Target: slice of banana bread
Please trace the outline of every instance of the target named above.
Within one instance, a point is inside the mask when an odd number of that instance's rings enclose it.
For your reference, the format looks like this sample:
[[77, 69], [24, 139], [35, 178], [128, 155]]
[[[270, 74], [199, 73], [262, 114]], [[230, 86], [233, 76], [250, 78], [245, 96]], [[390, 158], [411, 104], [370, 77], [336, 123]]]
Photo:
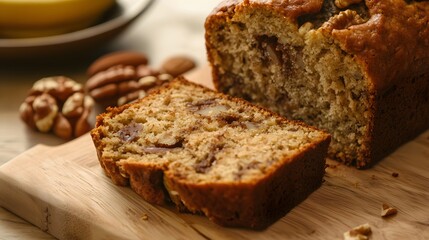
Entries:
[[269, 111], [253, 105], [243, 100], [227, 96], [179, 78], [137, 102], [108, 110], [97, 117], [96, 127], [91, 132], [101, 166], [117, 185], [129, 185], [146, 200], [152, 203], [162, 204], [171, 201], [182, 209], [202, 213], [220, 225], [248, 227], [259, 229], [264, 228], [284, 215], [318, 188], [321, 184], [324, 171], [325, 158], [331, 135], [298, 122], [287, 120]]
[[429, 1], [385, 0], [381, 1], [359, 0], [311, 0], [307, 1], [225, 0], [206, 19], [206, 41], [208, 56], [212, 66], [215, 85], [219, 91], [262, 105], [291, 119], [298, 119], [331, 133], [332, 141], [328, 155], [333, 159], [362, 168], [368, 168], [404, 143], [429, 128]]

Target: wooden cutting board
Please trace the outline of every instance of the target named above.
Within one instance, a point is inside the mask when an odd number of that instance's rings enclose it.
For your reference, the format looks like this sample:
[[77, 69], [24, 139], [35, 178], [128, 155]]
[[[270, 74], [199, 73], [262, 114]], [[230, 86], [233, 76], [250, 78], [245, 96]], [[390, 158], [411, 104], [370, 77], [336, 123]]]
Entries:
[[[264, 231], [255, 231], [243, 229], [225, 228], [218, 226], [202, 216], [178, 213], [174, 208], [152, 205], [143, 200], [129, 188], [115, 186], [104, 174], [98, 162], [90, 136], [86, 135], [58, 147], [50, 147], [39, 145], [27, 151], [0, 167], [0, 205], [6, 208], [59, 239], [286, 239], [341, 239], [343, 233], [358, 225], [369, 223], [372, 229], [372, 239], [429, 239], [429, 130], [403, 146], [370, 170], [359, 170], [341, 165], [329, 160], [324, 184], [306, 200], [280, 220]], [[385, 219], [380, 216], [381, 207], [384, 202], [398, 209], [398, 215]], [[188, 77], [211, 87], [207, 69]], [[397, 178], [391, 175], [398, 172]]]

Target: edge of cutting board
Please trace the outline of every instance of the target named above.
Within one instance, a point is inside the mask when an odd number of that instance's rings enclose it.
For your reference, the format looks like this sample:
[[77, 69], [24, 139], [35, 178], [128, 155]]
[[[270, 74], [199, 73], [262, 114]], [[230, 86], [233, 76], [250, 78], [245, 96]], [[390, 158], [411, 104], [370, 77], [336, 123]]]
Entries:
[[[174, 208], [152, 205], [146, 202], [129, 188], [115, 186], [104, 173], [99, 165], [94, 147], [89, 134], [57, 147], [38, 145], [23, 153], [0, 167], [0, 204], [9, 210], [45, 231], [60, 239], [159, 239], [167, 237], [178, 239], [282, 239], [286, 236], [291, 239], [341, 239], [343, 233], [358, 225], [369, 223], [372, 228], [372, 239], [429, 239], [429, 211], [427, 205], [429, 201], [429, 130], [404, 145], [370, 170], [359, 170], [328, 160], [329, 166], [326, 170], [324, 185], [284, 217], [264, 231], [257, 231], [220, 227], [202, 216], [178, 213]], [[189, 74], [189, 79], [206, 85], [211, 84], [208, 68]], [[382, 202], [398, 208], [398, 215], [385, 219], [380, 216]], [[395, 172], [399, 173], [398, 178], [391, 175]]]

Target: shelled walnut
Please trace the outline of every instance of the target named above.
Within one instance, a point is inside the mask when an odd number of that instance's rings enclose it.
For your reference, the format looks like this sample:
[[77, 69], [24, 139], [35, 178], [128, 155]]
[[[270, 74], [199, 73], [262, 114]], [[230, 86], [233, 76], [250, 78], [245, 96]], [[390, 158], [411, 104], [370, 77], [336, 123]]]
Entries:
[[19, 110], [21, 119], [29, 126], [34, 129], [41, 132], [52, 132], [56, 135], [64, 139], [69, 139], [80, 136], [92, 129], [88, 121], [89, 115], [93, 107], [93, 101], [91, 97], [85, 95], [83, 91], [82, 85], [64, 76], [54, 76], [41, 79], [35, 82], [28, 95], [21, 105]]
[[362, 0], [335, 0], [335, 4], [338, 8], [343, 9], [348, 7], [353, 4], [356, 4], [362, 2]]

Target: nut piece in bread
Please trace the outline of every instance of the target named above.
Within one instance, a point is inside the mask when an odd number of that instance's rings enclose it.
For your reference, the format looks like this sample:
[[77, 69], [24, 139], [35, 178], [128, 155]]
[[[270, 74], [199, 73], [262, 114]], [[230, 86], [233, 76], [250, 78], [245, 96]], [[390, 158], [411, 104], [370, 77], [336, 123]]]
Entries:
[[159, 204], [173, 202], [182, 210], [203, 214], [216, 223], [226, 226], [236, 226], [263, 229], [286, 214], [290, 210], [306, 198], [321, 185], [324, 173], [325, 157], [330, 139], [329, 134], [299, 122], [289, 121], [269, 111], [253, 105], [241, 99], [233, 98], [189, 82], [179, 77], [134, 103], [112, 108], [97, 117], [96, 126], [91, 132], [101, 166], [114, 183], [120, 185], [129, 185], [148, 202]]
[[302, 120], [309, 124], [332, 133], [332, 141], [329, 151], [329, 157], [350, 165], [355, 165], [359, 168], [368, 168], [405, 142], [410, 140], [429, 127], [429, 25], [429, 1], [385, 0], [381, 1], [331, 0], [286, 1], [228, 0], [221, 3], [208, 17], [205, 24], [207, 53], [213, 70], [213, 77], [217, 90], [264, 106], [289, 118]]

